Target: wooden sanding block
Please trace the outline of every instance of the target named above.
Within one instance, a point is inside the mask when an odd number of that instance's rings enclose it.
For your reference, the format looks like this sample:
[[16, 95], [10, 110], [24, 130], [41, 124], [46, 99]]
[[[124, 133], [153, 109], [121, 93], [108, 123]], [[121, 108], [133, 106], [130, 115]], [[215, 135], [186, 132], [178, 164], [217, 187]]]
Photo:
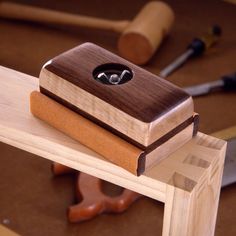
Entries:
[[194, 114], [193, 99], [180, 88], [109, 52], [91, 43], [85, 43], [58, 56], [46, 63], [41, 71], [39, 81], [41, 93], [35, 92], [31, 94], [31, 110], [34, 115], [43, 120], [102, 155], [109, 160], [135, 174], [140, 176], [146, 169], [151, 167], [190, 140], [197, 130], [198, 115]]

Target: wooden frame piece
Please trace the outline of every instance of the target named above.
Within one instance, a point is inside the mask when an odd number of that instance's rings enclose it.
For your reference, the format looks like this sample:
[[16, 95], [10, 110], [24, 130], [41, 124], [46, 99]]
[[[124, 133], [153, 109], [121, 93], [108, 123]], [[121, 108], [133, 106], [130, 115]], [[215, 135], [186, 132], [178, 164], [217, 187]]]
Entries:
[[5, 236], [20, 236], [20, 235], [16, 233], [4, 226], [0, 224], [0, 235]]
[[214, 232], [218, 205], [221, 181], [223, 169], [226, 147], [226, 142], [222, 140], [200, 133], [193, 139], [160, 163], [139, 177], [133, 175], [127, 171], [109, 162], [105, 161], [102, 157], [39, 120], [32, 116], [29, 110], [29, 96], [32, 91], [38, 89], [38, 79], [0, 66], [0, 88], [1, 92], [0, 97], [0, 141], [62, 164], [124, 187], [165, 203], [163, 231], [163, 236], [171, 235], [180, 236], [196, 236], [200, 235], [209, 236], [213, 236]]

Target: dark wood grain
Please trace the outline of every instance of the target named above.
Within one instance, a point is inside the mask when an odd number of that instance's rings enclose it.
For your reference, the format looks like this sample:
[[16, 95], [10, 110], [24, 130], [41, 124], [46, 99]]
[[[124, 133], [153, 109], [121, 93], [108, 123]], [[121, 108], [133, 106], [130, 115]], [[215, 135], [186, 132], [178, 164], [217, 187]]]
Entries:
[[145, 155], [146, 155], [154, 150], [158, 147], [166, 142], [171, 138], [183, 130], [192, 123], [194, 124], [193, 136], [195, 136], [198, 130], [199, 119], [199, 115], [197, 114], [185, 120], [181, 124], [177, 126], [169, 132], [149, 145], [145, 146], [133, 139], [115, 129], [98, 119], [94, 117], [70, 103], [52, 93], [46, 89], [42, 87], [40, 87], [40, 92], [61, 104], [65, 106], [71, 110], [81, 115], [102, 127], [106, 129], [130, 143], [134, 145], [143, 150], [144, 150]]
[[[57, 75], [88, 92], [94, 95], [120, 110], [141, 121], [148, 123], [152, 122], [189, 98], [189, 95], [176, 86], [163, 79], [142, 69], [102, 48], [90, 43], [87, 43], [72, 49], [60, 55], [52, 60], [52, 62], [44, 67], [49, 71]], [[114, 63], [123, 64], [129, 67], [134, 74], [133, 79], [126, 83], [119, 85], [111, 86], [100, 83], [93, 78], [93, 71], [98, 66], [107, 63]]]

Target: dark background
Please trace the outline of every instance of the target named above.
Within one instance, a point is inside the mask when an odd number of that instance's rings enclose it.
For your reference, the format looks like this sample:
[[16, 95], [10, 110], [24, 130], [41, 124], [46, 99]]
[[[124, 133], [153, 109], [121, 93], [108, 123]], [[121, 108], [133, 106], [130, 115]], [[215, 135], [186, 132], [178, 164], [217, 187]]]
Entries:
[[[143, 198], [131, 206], [125, 213], [118, 215], [105, 214], [85, 223], [77, 224], [68, 223], [66, 216], [67, 207], [74, 203], [74, 186], [75, 180], [73, 176], [52, 177], [49, 161], [1, 143], [0, 144], [0, 223], [3, 223], [4, 219], [9, 219], [8, 227], [23, 235], [41, 236], [52, 235], [62, 236], [67, 235], [115, 235], [127, 235], [131, 236], [146, 235], [161, 235], [163, 212], [163, 204], [147, 198]], [[185, 0], [167, 1], [173, 9], [176, 15], [175, 23], [170, 35], [163, 43], [148, 65], [144, 68], [156, 74], [174, 58], [184, 50], [192, 38], [202, 34], [214, 23], [218, 23], [223, 28], [223, 35], [218, 45], [210, 50], [202, 57], [191, 60], [186, 65], [170, 76], [168, 80], [182, 87], [218, 79], [223, 75], [235, 72], [236, 68], [236, 5], [222, 1], [204, 0], [189, 1]], [[54, 27], [37, 24], [5, 20], [0, 19], [0, 65], [15, 69], [31, 75], [38, 76], [40, 69], [45, 62], [58, 54], [84, 42], [89, 41], [97, 44], [117, 54], [116, 43], [120, 35], [110, 32], [72, 27]], [[58, 1], [54, 0], [46, 1], [22, 1], [16, 1], [24, 3], [81, 14], [113, 19], [132, 19], [147, 1], [142, 0], [130, 1], [110, 1], [106, 0], [100, 1], [83, 0]], [[221, 92], [202, 97], [195, 98], [195, 111], [200, 114], [200, 131], [208, 134], [236, 124], [236, 94]], [[222, 190], [216, 228], [216, 236], [224, 235], [231, 236], [236, 235], [236, 203], [236, 184]], [[112, 190], [111, 185], [108, 189]]]

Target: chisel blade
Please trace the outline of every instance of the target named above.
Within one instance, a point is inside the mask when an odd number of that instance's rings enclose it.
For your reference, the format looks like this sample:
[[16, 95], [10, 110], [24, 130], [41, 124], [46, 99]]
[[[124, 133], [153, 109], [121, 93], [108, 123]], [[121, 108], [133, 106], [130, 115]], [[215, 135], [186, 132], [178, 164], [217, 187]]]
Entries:
[[216, 89], [218, 89], [222, 87], [223, 86], [223, 82], [222, 80], [218, 80], [216, 81], [205, 83], [198, 85], [187, 87], [183, 88], [185, 92], [186, 92], [190, 95], [194, 97], [195, 96], [199, 96], [207, 94], [212, 91]]

